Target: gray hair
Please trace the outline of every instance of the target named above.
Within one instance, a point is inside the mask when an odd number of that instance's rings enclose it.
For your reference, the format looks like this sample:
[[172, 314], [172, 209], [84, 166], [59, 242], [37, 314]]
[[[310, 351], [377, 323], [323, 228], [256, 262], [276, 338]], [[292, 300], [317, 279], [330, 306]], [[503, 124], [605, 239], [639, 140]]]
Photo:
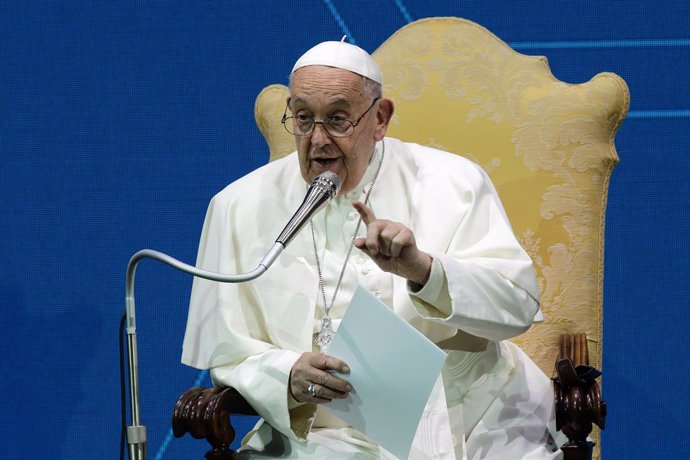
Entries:
[[382, 88], [381, 84], [369, 78], [362, 76], [364, 83], [364, 94], [369, 97], [373, 99], [374, 98], [381, 98], [383, 94]]

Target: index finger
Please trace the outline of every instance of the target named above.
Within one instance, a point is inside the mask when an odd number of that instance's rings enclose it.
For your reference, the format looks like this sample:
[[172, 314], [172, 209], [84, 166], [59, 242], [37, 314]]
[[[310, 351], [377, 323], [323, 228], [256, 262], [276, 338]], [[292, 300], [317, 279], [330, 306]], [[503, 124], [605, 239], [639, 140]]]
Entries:
[[349, 368], [345, 362], [341, 360], [328, 355], [321, 354], [316, 357], [311, 364], [316, 368], [324, 371], [335, 370], [344, 374], [349, 374]]
[[351, 203], [361, 217], [366, 226], [377, 219], [372, 209], [367, 206], [360, 201], [356, 200]]

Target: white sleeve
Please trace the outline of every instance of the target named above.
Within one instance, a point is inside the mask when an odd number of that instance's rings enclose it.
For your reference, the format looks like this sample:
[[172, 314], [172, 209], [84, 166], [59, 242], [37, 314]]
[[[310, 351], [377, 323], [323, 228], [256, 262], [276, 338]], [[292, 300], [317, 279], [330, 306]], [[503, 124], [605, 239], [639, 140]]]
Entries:
[[259, 415], [273, 427], [291, 439], [304, 440], [309, 432], [314, 419], [316, 405], [306, 404], [295, 405], [290, 403], [291, 398], [288, 388], [290, 372], [295, 362], [299, 357], [299, 353], [276, 349], [271, 349], [260, 354], [249, 357], [237, 365], [222, 365], [211, 369], [211, 378], [216, 386], [235, 388], [256, 411]]
[[443, 182], [439, 179], [419, 193], [420, 197], [416, 204], [420, 210], [418, 230], [423, 236], [422, 240], [433, 249], [427, 250], [433, 258], [431, 274], [426, 284], [417, 291], [408, 283], [408, 290], [414, 307], [423, 318], [491, 340], [503, 340], [519, 335], [528, 329], [539, 314], [538, 290], [532, 261], [515, 237], [497, 193], [485, 172], [477, 168], [466, 168], [465, 173]]
[[443, 254], [433, 254], [434, 260], [432, 264], [432, 274], [423, 288], [416, 292], [410, 291], [412, 302], [418, 313], [424, 318], [462, 330], [472, 335], [493, 340], [509, 339], [524, 332], [530, 327], [539, 308], [538, 302], [525, 291], [489, 268], [458, 261]]
[[[300, 355], [297, 351], [278, 348], [268, 340], [262, 325], [262, 314], [256, 285], [251, 283], [219, 283], [195, 277], [191, 297], [182, 360], [185, 364], [202, 369], [209, 368], [214, 385], [222, 387], [233, 387], [245, 398], [261, 417], [282, 433], [293, 439], [305, 439], [313, 420], [315, 405], [289, 405], [288, 381], [292, 367]], [[233, 226], [243, 219], [242, 210], [236, 210], [236, 202], [220, 194], [212, 200], [208, 209], [199, 247], [197, 266], [216, 272], [237, 273], [247, 270], [243, 264], [239, 262], [241, 249], [250, 246], [238, 239], [241, 232]]]

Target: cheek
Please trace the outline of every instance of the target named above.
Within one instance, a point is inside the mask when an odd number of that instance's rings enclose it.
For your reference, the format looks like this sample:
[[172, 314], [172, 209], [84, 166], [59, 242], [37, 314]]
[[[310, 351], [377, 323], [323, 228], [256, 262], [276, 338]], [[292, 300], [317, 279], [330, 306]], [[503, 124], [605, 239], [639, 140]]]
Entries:
[[305, 180], [308, 180], [307, 173], [308, 175], [309, 163], [307, 157], [308, 148], [304, 144], [303, 140], [299, 139], [296, 143], [300, 171]]
[[373, 150], [373, 144], [371, 147], [369, 144], [358, 139], [358, 142], [351, 147], [352, 154], [350, 161], [350, 172], [358, 174], [363, 174], [367, 167], [370, 156], [368, 152]]
[[354, 149], [346, 157], [347, 159], [344, 163], [344, 168], [346, 171], [347, 176], [346, 180], [349, 187], [354, 187], [359, 183], [367, 168], [368, 164], [368, 156]]
[[308, 157], [309, 151], [311, 147], [308, 137], [296, 137], [295, 141], [299, 157], [301, 162], [306, 162]]
[[298, 150], [300, 157], [305, 157], [308, 150], [307, 138], [303, 137], [299, 137], [295, 136], [295, 141], [296, 149]]

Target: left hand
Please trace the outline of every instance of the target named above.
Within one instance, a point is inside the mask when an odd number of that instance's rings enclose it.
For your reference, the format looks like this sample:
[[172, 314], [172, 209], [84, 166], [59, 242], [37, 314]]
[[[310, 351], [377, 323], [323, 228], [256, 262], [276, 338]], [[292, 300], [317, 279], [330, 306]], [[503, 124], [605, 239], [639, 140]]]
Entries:
[[[346, 363], [334, 357], [315, 352], [305, 352], [300, 356], [291, 369], [288, 388], [292, 396], [296, 401], [304, 403], [320, 404], [336, 399], [345, 399], [352, 390], [351, 384], [331, 374], [330, 370], [335, 370], [343, 374], [349, 374], [349, 369]], [[312, 384], [315, 391], [313, 395], [306, 391]]]
[[421, 286], [425, 284], [429, 277], [431, 271], [432, 257], [428, 254], [418, 249], [413, 232], [401, 223], [381, 219], [377, 219], [372, 209], [359, 201], [354, 201], [353, 206], [360, 215], [367, 228], [367, 236], [358, 238], [354, 242], [355, 246], [364, 252], [384, 271], [398, 275]]

